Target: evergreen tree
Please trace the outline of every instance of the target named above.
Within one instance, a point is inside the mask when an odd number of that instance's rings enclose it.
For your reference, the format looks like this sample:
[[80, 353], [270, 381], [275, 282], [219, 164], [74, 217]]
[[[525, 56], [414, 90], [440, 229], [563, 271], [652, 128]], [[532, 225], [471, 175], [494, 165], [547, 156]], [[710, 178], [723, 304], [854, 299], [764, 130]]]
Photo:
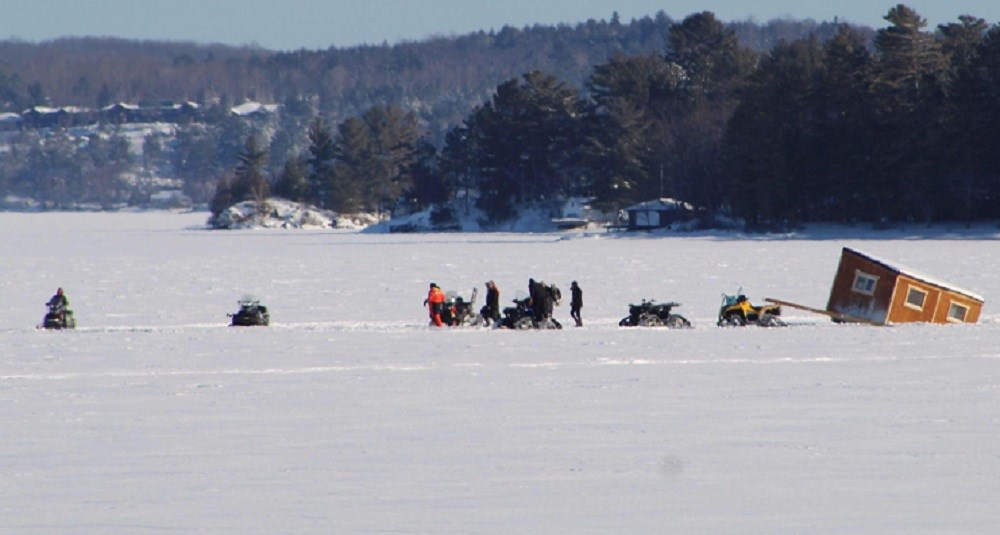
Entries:
[[448, 183], [445, 175], [439, 168], [439, 159], [435, 147], [427, 139], [421, 139], [416, 144], [410, 171], [409, 172], [412, 182], [407, 194], [417, 208], [424, 208], [430, 205], [444, 203], [452, 196], [452, 185]]
[[512, 216], [513, 203], [517, 201], [536, 201], [570, 193], [576, 173], [577, 150], [579, 146], [579, 98], [577, 93], [552, 76], [535, 71], [503, 83], [497, 89], [491, 101], [476, 109], [465, 123], [476, 149], [474, 170], [479, 177], [479, 205], [495, 222]]
[[330, 205], [333, 209], [343, 212], [356, 212], [364, 207], [363, 191], [366, 187], [366, 180], [369, 176], [366, 167], [371, 149], [370, 131], [360, 118], [352, 117], [339, 124], [333, 147], [333, 151], [336, 164], [333, 171], [330, 194]]
[[336, 155], [334, 147], [333, 135], [321, 117], [316, 117], [310, 125], [308, 134], [309, 142], [309, 156], [306, 161], [309, 169], [307, 179], [309, 186], [309, 199], [313, 204], [326, 208], [331, 208], [330, 200], [334, 177], [334, 162]]
[[726, 98], [734, 88], [733, 82], [741, 78], [748, 67], [745, 55], [741, 52], [735, 32], [717, 20], [712, 12], [707, 11], [688, 16], [682, 22], [671, 25], [666, 60], [682, 67], [686, 74], [685, 78], [689, 97], [694, 100]]
[[970, 110], [966, 104], [970, 97], [974, 100], [975, 75], [971, 75], [977, 61], [977, 48], [982, 42], [988, 26], [983, 19], [964, 15], [959, 17], [959, 22], [940, 25], [939, 30], [942, 37], [941, 48], [947, 62], [947, 94], [945, 118], [943, 122], [943, 139], [950, 141], [942, 148], [942, 157], [946, 163], [946, 196], [938, 201], [946, 217], [962, 219], [969, 223], [977, 210], [976, 204], [983, 191], [981, 174], [976, 163], [979, 159], [973, 151], [976, 144], [976, 124], [981, 109]]
[[812, 209], [820, 200], [814, 197], [814, 187], [820, 176], [814, 165], [817, 150], [815, 130], [814, 96], [822, 67], [822, 50], [814, 38], [789, 44], [781, 43], [762, 59], [760, 66], [749, 79], [741, 102], [729, 123], [726, 138], [726, 175], [730, 182], [733, 209], [751, 226], [796, 223], [809, 219]]
[[939, 126], [942, 120], [945, 65], [939, 44], [930, 33], [923, 31], [927, 21], [910, 8], [901, 4], [891, 9], [885, 18], [892, 25], [877, 32], [874, 43], [878, 55], [872, 77], [876, 127], [882, 134], [875, 139], [873, 182], [870, 186], [880, 217], [901, 220], [912, 219], [929, 220], [934, 217], [934, 187], [931, 179], [941, 171], [937, 166], [942, 132]]
[[269, 194], [269, 184], [263, 173], [267, 163], [268, 157], [267, 149], [262, 147], [256, 135], [251, 135], [246, 138], [244, 148], [238, 156], [238, 164], [235, 169], [232, 189], [233, 195], [237, 202], [245, 200], [253, 200], [259, 207], [263, 207]]
[[287, 199], [298, 202], [306, 202], [310, 196], [309, 192], [310, 188], [306, 176], [306, 164], [299, 158], [289, 158], [286, 161], [277, 181], [274, 186], [273, 191], [275, 195]]
[[1000, 153], [996, 149], [996, 140], [1000, 139], [1000, 26], [993, 26], [983, 35], [965, 64], [958, 66], [950, 87], [952, 96], [951, 117], [948, 130], [952, 144], [951, 159], [952, 167], [950, 175], [953, 182], [952, 194], [957, 206], [957, 216], [968, 221], [975, 217], [1000, 218]]
[[869, 90], [870, 71], [872, 67], [872, 57], [862, 34], [848, 25], [840, 25], [836, 35], [824, 45], [824, 67], [816, 93], [818, 149], [817, 164], [824, 171], [824, 179], [816, 184], [818, 197], [822, 199], [815, 208], [815, 217], [821, 220], [851, 222], [873, 218], [876, 210], [871, 204], [867, 190], [870, 178], [875, 132], [871, 119], [874, 105]]
[[394, 204], [412, 184], [410, 173], [414, 159], [415, 146], [419, 136], [416, 115], [397, 106], [376, 105], [365, 112], [361, 118], [367, 130], [368, 143], [360, 154], [350, 156], [354, 164], [359, 165], [362, 175], [364, 204], [366, 209], [377, 209]]
[[586, 140], [584, 144], [584, 160], [587, 165], [590, 192], [598, 197], [597, 204], [607, 208], [622, 207], [627, 204], [664, 193], [660, 179], [661, 159], [656, 148], [666, 145], [670, 129], [669, 119], [677, 114], [684, 74], [683, 69], [655, 55], [633, 57], [615, 56], [609, 63], [596, 67], [587, 85], [593, 101], [586, 114]]

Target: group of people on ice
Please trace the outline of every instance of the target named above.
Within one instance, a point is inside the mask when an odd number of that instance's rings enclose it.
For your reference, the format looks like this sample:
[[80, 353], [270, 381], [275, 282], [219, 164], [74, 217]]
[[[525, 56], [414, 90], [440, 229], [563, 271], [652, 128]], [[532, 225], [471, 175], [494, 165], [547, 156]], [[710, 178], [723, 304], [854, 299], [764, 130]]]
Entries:
[[[528, 298], [514, 301], [515, 306], [500, 310], [500, 289], [493, 280], [485, 282], [486, 293], [484, 305], [476, 315], [472, 309], [476, 294], [474, 289], [471, 301], [465, 301], [460, 297], [448, 297], [436, 283], [431, 283], [424, 305], [427, 306], [431, 326], [457, 326], [466, 324], [513, 328], [561, 328], [561, 324], [553, 317], [554, 306], [558, 305], [562, 298], [559, 288], [531, 278], [528, 283]], [[573, 281], [571, 285], [570, 315], [578, 327], [582, 326], [581, 310], [583, 305], [582, 290], [577, 282]]]

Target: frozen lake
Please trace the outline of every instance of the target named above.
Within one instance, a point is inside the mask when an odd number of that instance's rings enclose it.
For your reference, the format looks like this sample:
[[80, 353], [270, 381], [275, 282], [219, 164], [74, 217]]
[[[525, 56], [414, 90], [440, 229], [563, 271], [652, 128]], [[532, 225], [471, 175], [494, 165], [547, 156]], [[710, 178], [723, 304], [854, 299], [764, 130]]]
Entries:
[[[652, 238], [602, 235], [518, 234], [373, 235], [330, 231], [211, 232], [197, 229], [205, 214], [0, 214], [0, 533], [990, 533], [1000, 521], [1000, 317], [993, 308], [1000, 291], [1000, 242], [982, 231], [970, 236], [854, 233], [854, 239], [734, 239], [722, 236]], [[850, 246], [918, 269], [984, 295], [987, 302], [979, 325], [836, 326], [820, 316], [788, 310], [789, 329], [720, 329], [713, 325], [721, 293], [741, 286], [755, 303], [767, 296], [824, 307], [842, 246]], [[544, 332], [429, 329], [422, 304], [429, 281], [465, 294], [493, 278], [506, 304], [531, 278], [558, 283], [567, 298], [570, 280], [584, 289], [586, 327]], [[629, 303], [644, 298], [679, 301], [694, 330], [618, 329]], [[229, 329], [226, 316], [242, 293], [257, 293], [273, 312], [267, 329]], [[65, 288], [80, 325], [75, 332], [38, 332], [45, 302], [59, 285]], [[570, 325], [565, 302], [555, 315]]]

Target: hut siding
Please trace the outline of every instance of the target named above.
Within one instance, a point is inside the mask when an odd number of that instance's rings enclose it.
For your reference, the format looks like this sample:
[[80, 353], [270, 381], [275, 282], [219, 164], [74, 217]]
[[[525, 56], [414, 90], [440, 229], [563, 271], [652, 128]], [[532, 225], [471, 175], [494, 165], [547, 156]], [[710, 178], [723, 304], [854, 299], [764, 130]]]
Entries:
[[[827, 307], [828, 310], [866, 319], [879, 323], [886, 323], [890, 303], [892, 302], [895, 285], [896, 273], [878, 264], [871, 263], [862, 258], [855, 255], [842, 255]], [[862, 272], [878, 278], [873, 295], [869, 295], [853, 291], [853, 286], [858, 272]]]
[[[973, 323], [978, 321], [981, 311], [982, 303], [968, 296], [923, 281], [888, 268], [846, 249], [842, 255], [829, 300], [827, 310], [843, 313], [881, 323], [900, 323], [915, 322], [948, 323], [948, 311], [953, 303], [969, 308], [964, 322]], [[853, 287], [858, 271], [879, 278], [872, 296], [854, 291]], [[907, 305], [907, 297], [912, 287], [926, 293], [923, 305], [920, 309]]]

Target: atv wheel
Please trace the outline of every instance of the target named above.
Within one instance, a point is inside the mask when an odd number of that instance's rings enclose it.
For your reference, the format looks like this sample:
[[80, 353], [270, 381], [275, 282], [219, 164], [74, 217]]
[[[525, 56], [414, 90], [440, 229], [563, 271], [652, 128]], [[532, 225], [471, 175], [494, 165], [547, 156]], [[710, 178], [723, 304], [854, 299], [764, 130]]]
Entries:
[[757, 321], [761, 326], [768, 327], [783, 327], [788, 325], [777, 316], [770, 314], [765, 314]]
[[670, 314], [667, 318], [666, 323], [667, 327], [674, 328], [682, 328], [691, 327], [691, 323], [687, 319], [680, 315]]
[[645, 314], [639, 318], [638, 325], [645, 327], [660, 327], [664, 325], [664, 322], [658, 316], [651, 314]]
[[721, 326], [727, 326], [732, 327], [745, 326], [746, 322], [743, 316], [737, 313], [730, 313], [721, 320], [719, 324]]
[[631, 317], [626, 317], [621, 320], [620, 319], [619, 326], [621, 327], [625, 327], [634, 326], [634, 325], [631, 321]]
[[524, 330], [533, 329], [535, 325], [533, 319], [528, 317], [517, 320], [514, 324], [514, 328], [518, 330]]

